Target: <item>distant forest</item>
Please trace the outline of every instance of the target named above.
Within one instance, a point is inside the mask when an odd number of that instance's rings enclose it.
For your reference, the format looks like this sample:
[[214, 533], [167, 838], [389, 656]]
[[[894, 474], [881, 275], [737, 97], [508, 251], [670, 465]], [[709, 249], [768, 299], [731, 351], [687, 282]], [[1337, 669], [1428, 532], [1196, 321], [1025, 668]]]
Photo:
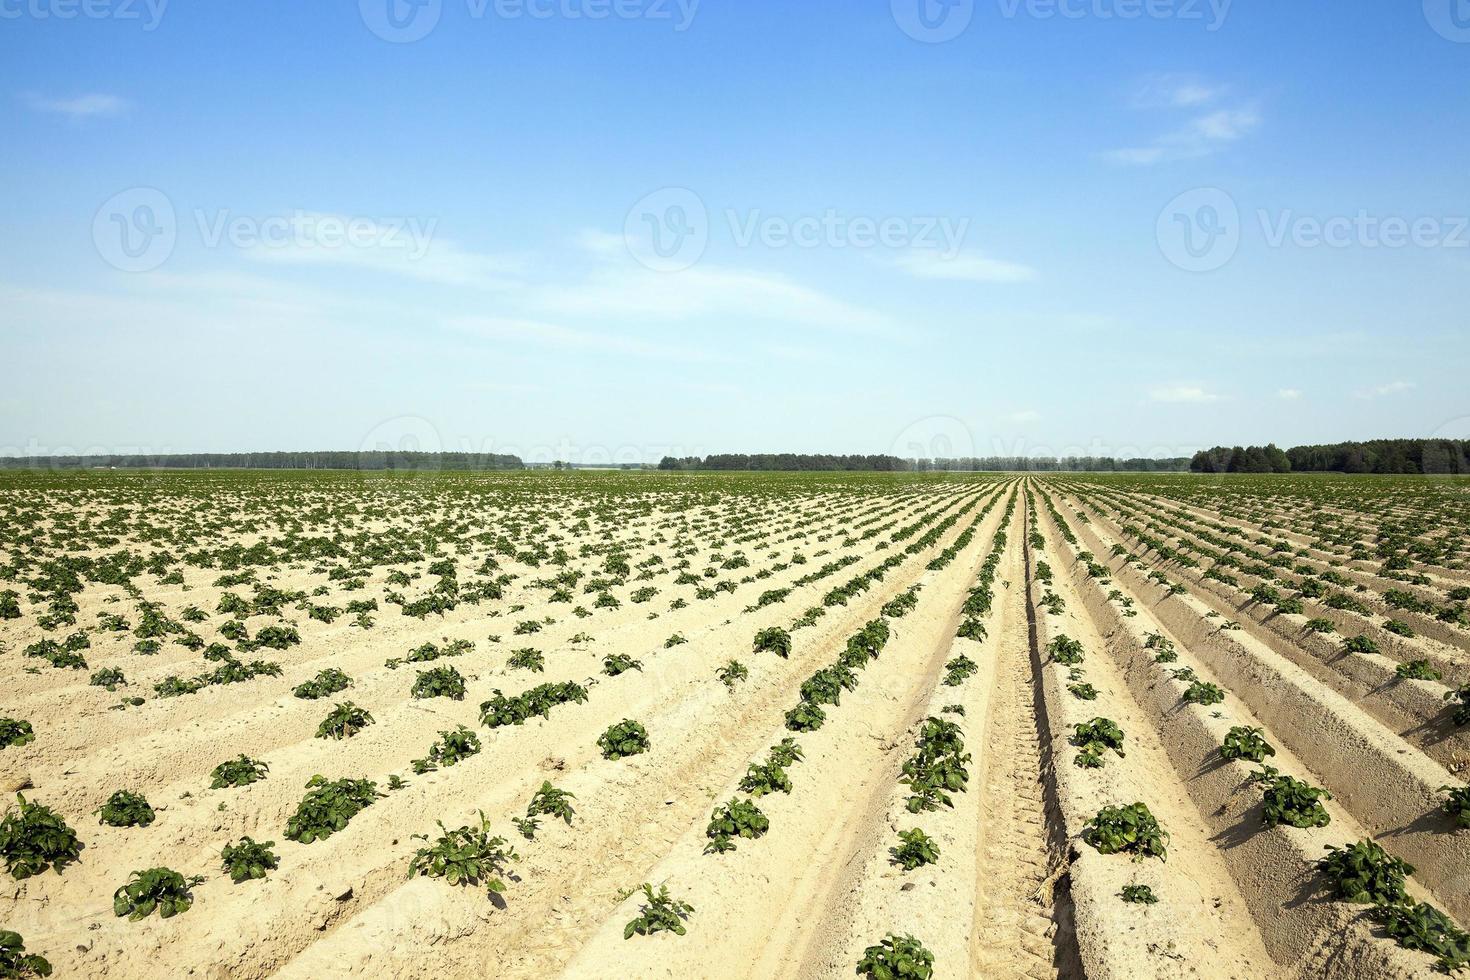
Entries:
[[1049, 458], [1013, 457], [980, 457], [925, 460], [908, 460], [893, 456], [802, 454], [720, 454], [704, 457], [665, 457], [657, 467], [661, 470], [684, 471], [864, 471], [897, 472], [1024, 471], [1038, 472], [1059, 471], [1112, 472], [1183, 472], [1189, 470], [1188, 458], [1159, 459], [1136, 458], [1123, 459], [1084, 457]]
[[0, 457], [0, 468], [93, 468], [262, 469], [323, 469], [377, 471], [390, 470], [514, 470], [523, 468], [522, 459], [512, 455], [455, 453], [322, 451], [318, 452], [287, 452], [64, 456]]
[[1335, 472], [1359, 474], [1470, 474], [1470, 440], [1398, 439], [1296, 447], [1283, 451], [1273, 445], [1262, 447], [1218, 447], [1197, 453], [1190, 462], [1190, 470], [1197, 473], [1250, 473]]

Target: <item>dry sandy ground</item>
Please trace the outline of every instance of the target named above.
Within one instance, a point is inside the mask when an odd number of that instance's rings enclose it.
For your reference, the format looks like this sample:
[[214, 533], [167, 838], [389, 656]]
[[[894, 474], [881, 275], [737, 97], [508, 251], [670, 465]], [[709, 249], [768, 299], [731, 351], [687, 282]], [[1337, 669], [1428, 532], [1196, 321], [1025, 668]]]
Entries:
[[[612, 503], [559, 488], [554, 509], [512, 496], [490, 503], [386, 496], [387, 509], [320, 519], [386, 535], [405, 524], [464, 542], [448, 552], [466, 582], [492, 553], [511, 580], [501, 598], [416, 620], [382, 601], [388, 590], [423, 595], [435, 576], [389, 586], [390, 567], [424, 573], [433, 558], [375, 569], [363, 591], [340, 593], [319, 559], [281, 567], [269, 584], [291, 591], [331, 587], [320, 603], [379, 597], [374, 628], [316, 622], [289, 608], [303, 643], [252, 655], [279, 661], [284, 673], [175, 698], [153, 698], [153, 683], [213, 666], [173, 643], [151, 658], [131, 653], [132, 636], [92, 632], [88, 672], [41, 667], [22, 650], [45, 635], [31, 602], [20, 619], [0, 622], [1, 716], [32, 720], [37, 740], [0, 751], [0, 782], [58, 810], [86, 844], [80, 863], [0, 890], [0, 928], [16, 930], [63, 975], [646, 977], [850, 977], [866, 949], [890, 933], [913, 934], [935, 955], [935, 977], [1390, 977], [1427, 975], [1433, 960], [1388, 941], [1351, 906], [1327, 897], [1311, 867], [1327, 847], [1371, 836], [1418, 867], [1413, 892], [1466, 922], [1466, 838], [1435, 819], [1438, 785], [1457, 784], [1463, 740], [1431, 725], [1445, 683], [1393, 693], [1381, 676], [1411, 652], [1458, 669], [1468, 656], [1454, 636], [1427, 636], [1348, 670], [1291, 625], [1259, 618], [1223, 586], [1144, 554], [1108, 495], [1056, 481], [996, 479], [895, 485], [887, 492], [673, 500], [657, 492]], [[467, 824], [482, 811], [519, 852], [502, 896], [407, 874], [420, 835]], [[1325, 829], [1265, 828], [1249, 765], [1218, 760], [1218, 742], [1232, 725], [1260, 726], [1275, 747], [1277, 768], [1334, 792]], [[739, 793], [746, 768], [787, 735], [804, 749], [789, 792], [759, 798], [770, 832], [725, 854], [705, 854], [711, 809]], [[901, 771], [926, 717], [957, 720], [970, 758], [968, 787], [936, 812], [910, 813]], [[881, 616], [892, 638], [818, 730], [793, 736], [783, 721], [806, 677], [835, 660], [855, 632]], [[386, 794], [331, 838], [304, 846], [282, 836], [310, 777], [374, 778]], [[132, 923], [111, 914], [111, 895], [132, 870], [164, 865], [204, 879], [187, 914]], [[1099, 854], [1084, 831], [1100, 807], [1144, 801], [1169, 833], [1168, 862]], [[480, 702], [560, 680], [586, 684], [590, 698], [517, 728], [481, 725]], [[468, 681], [463, 701], [409, 697], [418, 664], [385, 665], [428, 641], [472, 641], [473, 650], [449, 661]], [[615, 608], [594, 608], [578, 583], [570, 604], [535, 583], [567, 567], [595, 579], [612, 544], [633, 566]], [[902, 559], [870, 587], [794, 633], [790, 658], [750, 651], [756, 630], [791, 626], [836, 587], [898, 555]], [[694, 906], [685, 935], [623, 936], [648, 881]], [[144, 589], [173, 616], [192, 603], [210, 614], [195, 630], [217, 640], [218, 569], [185, 568], [183, 584]], [[281, 866], [265, 880], [236, 885], [220, 872], [219, 849], [244, 835], [275, 842]], [[1126, 732], [1127, 754], [1093, 770], [1074, 765], [1073, 726], [1107, 716]], [[985, 640], [957, 638], [961, 607], [1004, 530]], [[575, 794], [572, 825], [546, 819], [532, 841], [511, 825], [544, 780]], [[410, 768], [441, 732], [463, 725], [480, 735], [482, 753], [419, 776]], [[144, 792], [159, 815], [149, 828], [101, 827], [92, 813], [117, 788]], [[333, 701], [349, 699], [371, 710], [376, 722], [345, 742], [312, 737]], [[597, 736], [626, 717], [648, 728], [650, 751], [615, 762], [600, 756]], [[209, 790], [209, 770], [241, 752], [270, 763], [268, 779], [241, 789]], [[119, 588], [92, 583], [78, 596], [80, 628], [136, 606]], [[938, 844], [939, 862], [905, 872], [891, 857], [900, 832], [917, 826]], [[353, 687], [321, 702], [294, 698], [292, 688], [329, 665], [349, 673]], [[115, 505], [77, 493], [47, 500], [56, 521], [102, 521]], [[1183, 705], [1172, 671], [1186, 667], [1228, 692], [1218, 706]], [[565, 549], [567, 565], [530, 564], [493, 546], [503, 532], [522, 550], [539, 540]], [[1080, 675], [1048, 656], [1047, 645], [1062, 633], [1083, 645]], [[283, 533], [265, 522], [211, 533], [247, 547]], [[132, 528], [187, 518], [187, 500], [167, 510], [128, 509]], [[114, 694], [86, 684], [90, 669], [122, 667], [131, 684]], [[509, 668], [511, 651], [529, 646], [545, 654], [544, 674]], [[1173, 639], [1181, 656], [1166, 668], [1145, 646], [1150, 633]], [[1083, 552], [1110, 557], [1115, 543], [1142, 556], [1107, 558], [1107, 578], [1089, 576]], [[643, 669], [606, 676], [608, 654], [635, 656]], [[977, 672], [945, 685], [946, 663], [963, 654]], [[750, 675], [727, 688], [714, 672], [738, 658]], [[1127, 884], [1148, 884], [1158, 905], [1122, 902]], [[916, 586], [917, 607], [899, 617], [883, 606]], [[1146, 573], [1159, 567], [1191, 593], [1172, 596]], [[1045, 493], [1078, 536], [1070, 545], [1042, 499]], [[1082, 675], [1100, 694], [1083, 702], [1068, 689]], [[1126, 504], [1160, 514], [1167, 505], [1138, 494]], [[931, 527], [943, 533], [911, 555], [904, 550]], [[143, 706], [111, 711], [121, 696], [147, 696]], [[517, 623], [550, 620], [538, 633], [515, 636]], [[321, 502], [307, 493], [290, 505], [305, 514]], [[730, 589], [695, 599], [695, 589], [724, 581]], [[682, 560], [702, 584], [678, 583]], [[659, 589], [651, 602], [632, 601], [639, 587]], [[959, 543], [942, 569], [929, 561]], [[763, 592], [792, 590], [757, 608]], [[277, 617], [249, 617], [251, 633]], [[831, 561], [842, 567], [802, 584]], [[408, 785], [387, 793], [390, 773]]]

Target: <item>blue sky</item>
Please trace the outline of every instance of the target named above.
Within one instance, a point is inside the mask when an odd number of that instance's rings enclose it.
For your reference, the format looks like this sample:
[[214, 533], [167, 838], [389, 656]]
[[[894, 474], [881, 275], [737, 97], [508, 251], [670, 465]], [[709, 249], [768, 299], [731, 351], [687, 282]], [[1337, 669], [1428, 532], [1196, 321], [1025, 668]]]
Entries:
[[400, 445], [592, 460], [725, 451], [1182, 453], [1219, 442], [1301, 442], [1437, 433], [1470, 437], [1465, 379], [1470, 353], [1470, 11], [1440, 0], [1395, 3], [1096, 0], [476, 0], [221, 4], [112, 0], [0, 0], [0, 151], [7, 219], [0, 245], [0, 333], [11, 369], [0, 395], [0, 453], [302, 449]]

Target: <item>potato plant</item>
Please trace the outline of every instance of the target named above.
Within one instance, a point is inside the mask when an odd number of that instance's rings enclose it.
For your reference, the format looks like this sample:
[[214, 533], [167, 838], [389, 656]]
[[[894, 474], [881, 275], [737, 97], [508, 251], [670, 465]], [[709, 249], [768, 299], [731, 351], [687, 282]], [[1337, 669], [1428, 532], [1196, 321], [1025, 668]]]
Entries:
[[[47, 959], [39, 954], [27, 953], [23, 938], [16, 932], [0, 929], [0, 977], [4, 980], [26, 980], [33, 977], [50, 977], [54, 968]], [[14, 596], [13, 592], [8, 594]]]
[[61, 873], [66, 866], [79, 860], [83, 846], [75, 833], [56, 812], [44, 805], [29, 802], [18, 792], [17, 797], [18, 807], [14, 810], [8, 808], [0, 824], [0, 858], [13, 878], [19, 881], [40, 874], [49, 868]]
[[890, 849], [894, 861], [906, 871], [912, 871], [924, 865], [936, 863], [939, 858], [940, 851], [937, 843], [919, 828], [915, 828], [899, 832], [900, 843], [897, 847]]
[[599, 738], [597, 744], [604, 758], [614, 761], [646, 752], [651, 747], [647, 730], [638, 722], [628, 719], [624, 720], [609, 727]]
[[242, 753], [237, 759], [229, 760], [219, 764], [211, 772], [211, 789], [245, 786], [265, 779], [270, 767], [264, 761], [252, 759]]
[[463, 700], [466, 692], [465, 678], [453, 666], [440, 666], [418, 673], [410, 692], [414, 699], [448, 698], [456, 701]]
[[315, 738], [342, 740], [349, 738], [375, 722], [371, 713], [350, 701], [336, 704], [320, 724], [315, 734]]
[[1275, 749], [1265, 739], [1261, 728], [1257, 727], [1234, 726], [1228, 732], [1222, 743], [1220, 751], [1221, 757], [1227, 760], [1240, 760], [1261, 763], [1265, 758], [1276, 755]]
[[117, 889], [113, 898], [113, 912], [118, 917], [126, 916], [129, 921], [140, 921], [157, 911], [162, 919], [167, 919], [189, 910], [193, 903], [192, 888], [203, 882], [203, 877], [185, 878], [182, 874], [165, 867], [157, 867], [143, 871], [134, 871], [127, 883]]
[[[491, 835], [489, 819], [481, 811], [478, 824], [464, 826], [452, 831], [439, 822], [441, 836], [428, 846], [419, 848], [410, 861], [409, 876], [443, 877], [452, 885], [484, 885], [491, 894], [502, 893], [505, 887], [506, 864], [520, 859], [513, 848], [508, 847], [505, 838]], [[430, 841], [429, 835], [415, 835], [415, 839]]]
[[1332, 886], [1335, 896], [1342, 901], [1363, 904], [1399, 903], [1409, 900], [1405, 887], [1407, 877], [1413, 874], [1415, 869], [1405, 862], [1388, 854], [1382, 847], [1369, 838], [1344, 848], [1328, 846], [1328, 854], [1317, 863], [1317, 867]]
[[724, 853], [736, 849], [736, 838], [751, 840], [761, 838], [769, 829], [769, 820], [755, 804], [748, 800], [731, 799], [728, 803], [715, 807], [705, 834], [710, 841], [705, 848], [705, 853]]
[[247, 836], [232, 844], [226, 844], [221, 851], [222, 870], [227, 873], [235, 884], [266, 878], [269, 871], [275, 870], [279, 865], [279, 859], [274, 852], [275, 841], [258, 842]]
[[753, 653], [772, 652], [784, 659], [790, 656], [792, 645], [791, 637], [789, 632], [778, 627], [768, 627], [757, 632], [753, 641]]
[[651, 884], [645, 883], [640, 887], [645, 896], [639, 914], [626, 925], [624, 931], [625, 941], [636, 935], [648, 936], [661, 932], [668, 932], [681, 936], [687, 933], [686, 922], [695, 911], [693, 906], [670, 895], [666, 885], [661, 885], [656, 893]]
[[292, 692], [296, 698], [306, 700], [318, 700], [340, 692], [352, 686], [352, 678], [339, 668], [324, 668], [313, 678], [295, 687]]
[[115, 791], [105, 804], [95, 812], [99, 817], [99, 823], [115, 827], [147, 827], [155, 820], [155, 813], [143, 795], [124, 790]]
[[22, 746], [34, 741], [36, 736], [31, 725], [28, 721], [14, 719], [6, 717], [0, 717], [0, 749]]
[[867, 947], [862, 958], [857, 964], [856, 972], [869, 980], [931, 980], [934, 974], [934, 955], [911, 935], [889, 934], [876, 945]]
[[1168, 835], [1144, 803], [1136, 802], [1130, 805], [1104, 807], [1087, 823], [1083, 836], [1084, 840], [1102, 854], [1129, 854], [1136, 862], [1152, 856], [1167, 861]]
[[383, 795], [377, 792], [377, 784], [371, 780], [347, 778], [331, 781], [317, 774], [307, 784], [308, 791], [289, 820], [285, 832], [286, 838], [304, 844], [309, 844], [326, 838], [345, 829], [352, 818]]
[[1103, 754], [1110, 749], [1120, 758], [1126, 757], [1123, 747], [1125, 735], [1116, 723], [1109, 719], [1098, 717], [1086, 723], [1075, 725], [1070, 742], [1081, 750], [1073, 760], [1075, 765], [1084, 768], [1101, 768], [1104, 764]]

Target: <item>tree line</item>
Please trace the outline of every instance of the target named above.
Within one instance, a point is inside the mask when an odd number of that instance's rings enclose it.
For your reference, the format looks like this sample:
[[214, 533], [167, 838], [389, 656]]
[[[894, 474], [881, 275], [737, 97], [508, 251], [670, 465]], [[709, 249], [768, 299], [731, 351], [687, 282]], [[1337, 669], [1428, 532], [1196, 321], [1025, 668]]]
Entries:
[[789, 471], [943, 472], [1002, 471], [1051, 472], [1182, 472], [1188, 469], [1189, 460], [1183, 457], [1170, 459], [1091, 457], [969, 457], [946, 459], [905, 459], [894, 456], [805, 454], [720, 454], [703, 457], [665, 457], [657, 467], [662, 471]]
[[1262, 447], [1217, 447], [1197, 453], [1190, 463], [1190, 470], [1199, 473], [1237, 473], [1336, 472], [1355, 474], [1426, 474], [1431, 475], [1470, 474], [1470, 441], [1439, 439], [1388, 439], [1294, 447], [1283, 452], [1274, 445]]
[[373, 471], [394, 470], [518, 470], [525, 467], [518, 456], [501, 454], [370, 451], [360, 452], [322, 451], [312, 452], [204, 453], [176, 454], [80, 455], [15, 457], [0, 457], [0, 468], [30, 468], [53, 469], [94, 468], [241, 469], [317, 469]]

